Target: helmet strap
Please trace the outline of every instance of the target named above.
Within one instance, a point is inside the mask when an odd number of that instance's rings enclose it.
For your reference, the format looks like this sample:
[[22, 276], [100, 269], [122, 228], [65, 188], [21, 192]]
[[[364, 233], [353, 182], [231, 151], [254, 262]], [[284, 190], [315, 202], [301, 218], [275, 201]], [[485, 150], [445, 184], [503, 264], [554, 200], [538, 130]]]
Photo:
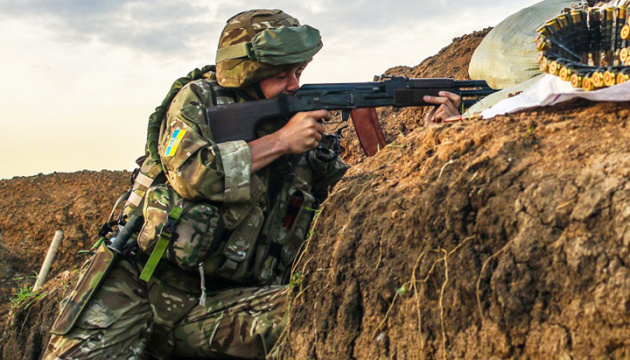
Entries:
[[256, 82], [251, 86], [255, 93], [257, 97], [261, 100], [266, 99], [266, 97], [263, 92], [261, 87], [260, 82]]

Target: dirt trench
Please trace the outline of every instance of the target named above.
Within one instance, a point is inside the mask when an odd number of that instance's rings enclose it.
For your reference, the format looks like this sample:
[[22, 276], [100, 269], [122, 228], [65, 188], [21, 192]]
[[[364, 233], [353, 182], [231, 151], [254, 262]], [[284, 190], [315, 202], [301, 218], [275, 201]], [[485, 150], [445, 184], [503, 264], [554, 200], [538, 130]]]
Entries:
[[[40, 358], [49, 337], [48, 331], [57, 313], [59, 301], [69, 293], [73, 287], [77, 271], [89, 257], [78, 253], [82, 250], [88, 250], [97, 239], [97, 232], [108, 216], [116, 200], [130, 185], [130, 173], [123, 171], [82, 171], [73, 173], [57, 173], [0, 180], [0, 312], [3, 321], [0, 331], [0, 360], [35, 360]], [[63, 230], [63, 239], [49, 273], [48, 281], [36, 296], [27, 296], [32, 288], [53, 236], [57, 230]]]
[[315, 226], [314, 235], [296, 268], [303, 274], [303, 285], [294, 300], [289, 333], [284, 345], [284, 359], [586, 359], [622, 359], [630, 357], [630, 272], [629, 265], [630, 167], [629, 104], [576, 102], [482, 121], [418, 130], [350, 170], [324, 206]]

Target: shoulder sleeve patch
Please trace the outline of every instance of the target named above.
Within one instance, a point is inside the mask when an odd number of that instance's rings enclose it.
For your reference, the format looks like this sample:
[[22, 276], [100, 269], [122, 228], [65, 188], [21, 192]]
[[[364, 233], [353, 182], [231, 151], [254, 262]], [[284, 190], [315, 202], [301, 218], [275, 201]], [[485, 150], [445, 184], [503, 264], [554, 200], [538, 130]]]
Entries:
[[186, 134], [186, 130], [177, 129], [173, 131], [164, 155], [166, 157], [170, 157], [174, 156], [185, 134]]

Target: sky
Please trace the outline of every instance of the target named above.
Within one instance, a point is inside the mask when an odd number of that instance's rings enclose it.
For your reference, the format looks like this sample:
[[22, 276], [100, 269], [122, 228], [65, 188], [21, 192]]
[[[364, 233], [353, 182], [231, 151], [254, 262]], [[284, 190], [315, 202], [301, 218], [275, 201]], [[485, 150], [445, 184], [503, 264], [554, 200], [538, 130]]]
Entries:
[[451, 43], [454, 38], [495, 25], [520, 9], [535, 4], [539, 0], [387, 0], [314, 0], [306, 1], [284, 0], [269, 1], [247, 0], [108, 0], [98, 1], [76, 0], [0, 0], [0, 179], [54, 172], [73, 172], [81, 170], [131, 170], [136, 166], [134, 160], [144, 153], [147, 119], [166, 94], [173, 81], [193, 69], [213, 63], [219, 35], [227, 19], [240, 11], [256, 8], [278, 8], [321, 31], [324, 46], [303, 74], [301, 83], [361, 82], [371, 80], [391, 67], [402, 65], [413, 67]]

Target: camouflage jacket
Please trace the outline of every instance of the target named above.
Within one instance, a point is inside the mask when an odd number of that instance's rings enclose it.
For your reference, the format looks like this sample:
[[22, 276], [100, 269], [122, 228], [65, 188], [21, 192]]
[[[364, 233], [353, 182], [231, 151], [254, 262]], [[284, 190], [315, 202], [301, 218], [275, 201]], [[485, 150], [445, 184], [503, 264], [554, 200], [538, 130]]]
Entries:
[[[317, 205], [327, 196], [328, 191], [345, 173], [347, 166], [331, 151], [324, 146], [301, 155], [285, 156], [255, 173], [251, 174], [251, 151], [246, 141], [214, 142], [211, 130], [206, 121], [205, 110], [209, 106], [247, 101], [235, 91], [219, 86], [213, 71], [204, 74], [204, 78], [189, 82], [178, 91], [171, 103], [161, 126], [158, 143], [159, 157], [169, 186], [185, 201], [208, 203], [217, 208], [224, 229], [219, 239], [211, 239], [213, 246], [204, 246], [208, 251], [200, 262], [206, 276], [243, 284], [267, 285], [284, 283], [287, 279], [289, 269], [305, 239]], [[259, 135], [271, 133], [279, 129], [286, 121], [279, 118], [277, 122], [269, 122]], [[180, 246], [173, 251], [186, 252], [186, 246]]]

